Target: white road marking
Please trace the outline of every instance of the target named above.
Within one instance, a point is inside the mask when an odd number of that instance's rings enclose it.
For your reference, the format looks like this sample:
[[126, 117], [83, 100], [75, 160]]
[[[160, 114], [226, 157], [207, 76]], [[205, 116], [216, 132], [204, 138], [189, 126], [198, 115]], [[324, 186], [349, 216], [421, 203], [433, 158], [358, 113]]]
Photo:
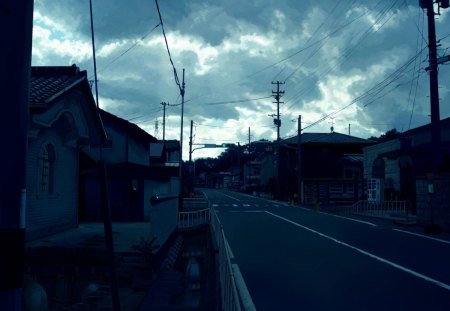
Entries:
[[245, 283], [244, 279], [237, 264], [232, 264], [232, 269], [235, 281], [236, 281], [236, 286], [243, 303], [244, 310], [249, 311], [256, 311], [254, 304], [247, 287]]
[[237, 204], [232, 204], [233, 207], [239, 207], [239, 205]]
[[341, 241], [322, 233], [308, 227], [304, 226], [286, 218], [270, 212], [266, 211], [266, 213], [283, 220], [287, 222], [323, 237], [343, 246], [347, 247], [367, 256], [400, 270], [422, 279], [426, 281], [430, 282], [447, 290], [450, 291], [450, 285], [444, 283], [432, 278], [412, 270], [401, 265], [395, 263], [373, 254]]
[[243, 204], [244, 207], [250, 207], [252, 205], [248, 204]]
[[223, 195], [227, 197], [235, 200], [240, 202], [241, 200], [238, 199], [234, 197], [227, 195], [223, 193], [220, 193]]
[[450, 241], [436, 238], [420, 234], [415, 233], [408, 231], [399, 229], [395, 229], [393, 228], [392, 230], [401, 232], [416, 236], [418, 236], [424, 238], [430, 239], [436, 241], [448, 244], [450, 244]]
[[261, 213], [266, 212], [268, 211], [262, 210], [231, 210], [228, 212], [241, 213]]
[[220, 205], [216, 204], [212, 204], [212, 207], [218, 207]]
[[375, 227], [377, 227], [377, 225], [370, 222], [363, 221], [352, 218], [336, 215], [329, 213], [323, 212], [321, 212], [319, 213], [331, 216], [338, 218], [340, 218], [348, 220], [365, 224]]

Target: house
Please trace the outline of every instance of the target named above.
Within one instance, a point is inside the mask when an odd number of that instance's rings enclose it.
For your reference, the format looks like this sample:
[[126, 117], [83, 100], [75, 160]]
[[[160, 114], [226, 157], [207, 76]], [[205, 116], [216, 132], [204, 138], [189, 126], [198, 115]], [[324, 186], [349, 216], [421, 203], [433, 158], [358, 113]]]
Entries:
[[[363, 196], [362, 182], [363, 178], [363, 161], [362, 152], [363, 148], [375, 144], [373, 141], [331, 131], [327, 133], [301, 133], [300, 173], [301, 181], [300, 203], [308, 204], [353, 203]], [[284, 199], [289, 199], [298, 196], [298, 161], [297, 149], [298, 145], [298, 136], [281, 141], [274, 146], [275, 150], [279, 149], [279, 158], [275, 156], [275, 163], [279, 161], [279, 176], [274, 176], [275, 180], [279, 180], [277, 187], [280, 196]]]
[[[99, 110], [102, 118], [108, 138], [111, 142], [110, 148], [100, 150], [89, 148], [83, 148], [83, 162], [80, 181], [84, 199], [80, 207], [80, 216], [83, 221], [101, 221], [102, 217], [100, 202], [98, 177], [95, 163], [100, 159], [104, 159], [107, 170], [111, 213], [112, 220], [117, 222], [132, 221], [148, 221], [151, 217], [151, 209], [150, 198], [155, 195], [178, 194], [178, 163], [179, 143], [172, 141], [167, 143], [165, 148], [161, 147], [165, 145], [136, 125], [114, 115], [104, 110]], [[155, 149], [160, 150], [155, 157]]]
[[74, 227], [78, 226], [79, 183], [78, 185], [80, 149], [84, 146], [99, 147], [107, 138], [93, 98], [87, 76], [86, 71], [81, 71], [75, 65], [67, 67], [31, 67], [27, 168], [27, 196], [26, 217], [27, 239], [32, 240], [59, 232]]
[[[429, 207], [431, 199], [427, 189], [427, 184], [433, 184], [432, 179], [437, 179], [440, 183], [448, 185], [449, 177], [445, 175], [450, 172], [450, 117], [440, 121], [441, 138], [440, 149], [441, 161], [433, 177], [431, 142], [431, 125], [429, 124], [415, 128], [400, 134], [398, 138], [364, 148], [364, 177], [368, 182], [368, 199], [379, 202], [393, 200], [404, 200], [408, 202], [410, 211], [419, 217], [429, 218]], [[448, 203], [448, 199], [440, 196], [448, 192], [448, 188], [441, 193], [434, 193], [433, 197], [440, 198], [435, 211], [439, 211], [443, 201]], [[450, 210], [447, 204], [441, 212], [447, 215], [448, 226], [450, 229]], [[436, 191], [441, 187], [435, 185]]]

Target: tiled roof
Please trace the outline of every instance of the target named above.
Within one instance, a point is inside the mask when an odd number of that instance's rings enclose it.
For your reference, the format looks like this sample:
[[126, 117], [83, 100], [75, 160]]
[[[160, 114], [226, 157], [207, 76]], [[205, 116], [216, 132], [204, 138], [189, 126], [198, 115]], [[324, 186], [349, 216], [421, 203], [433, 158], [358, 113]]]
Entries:
[[77, 66], [73, 65], [74, 66], [59, 66], [31, 67], [30, 96], [30, 107], [44, 106], [75, 85], [88, 78], [87, 77], [86, 71], [80, 71]]
[[[335, 132], [331, 132], [329, 133], [302, 133], [301, 137], [302, 141], [302, 144], [309, 143], [334, 144], [373, 144], [373, 141], [356, 137]], [[297, 144], [298, 138], [297, 136], [286, 139], [281, 142], [288, 144]]]

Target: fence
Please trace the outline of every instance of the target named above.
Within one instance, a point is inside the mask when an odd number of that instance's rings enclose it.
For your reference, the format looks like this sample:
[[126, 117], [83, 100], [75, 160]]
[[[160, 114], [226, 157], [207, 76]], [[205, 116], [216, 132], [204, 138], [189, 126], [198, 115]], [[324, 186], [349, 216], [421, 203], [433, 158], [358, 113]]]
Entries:
[[[210, 207], [209, 201], [205, 198], [197, 198], [183, 199], [183, 212], [179, 212], [178, 219], [178, 228], [184, 230], [192, 229], [199, 226], [208, 224], [210, 225], [213, 242], [218, 250], [218, 256], [219, 278], [221, 291], [222, 305], [222, 310], [227, 311], [241, 311], [241, 298], [236, 285], [235, 275], [237, 266], [231, 264], [231, 252], [227, 244], [222, 226], [215, 210]], [[244, 310], [246, 308], [244, 303]], [[250, 310], [253, 308], [247, 308]]]
[[183, 210], [186, 211], [196, 210], [205, 209], [209, 208], [209, 202], [206, 198], [202, 197], [195, 197], [193, 198], [184, 198], [183, 201]]
[[227, 244], [222, 226], [214, 209], [211, 210], [211, 226], [213, 238], [218, 248], [219, 271], [222, 300], [222, 310], [227, 311], [241, 311], [240, 301], [237, 289], [232, 265], [230, 259], [230, 251]]
[[363, 215], [384, 217], [396, 215], [407, 215], [408, 213], [406, 201], [389, 201], [377, 202], [363, 201], [359, 201], [349, 208], [344, 211], [344, 214], [349, 215], [353, 214], [359, 215]]
[[210, 223], [210, 210], [211, 209], [208, 208], [199, 210], [194, 211], [184, 212], [179, 212], [178, 215], [178, 228], [181, 229], [187, 229], [200, 226], [202, 225], [206, 225]]

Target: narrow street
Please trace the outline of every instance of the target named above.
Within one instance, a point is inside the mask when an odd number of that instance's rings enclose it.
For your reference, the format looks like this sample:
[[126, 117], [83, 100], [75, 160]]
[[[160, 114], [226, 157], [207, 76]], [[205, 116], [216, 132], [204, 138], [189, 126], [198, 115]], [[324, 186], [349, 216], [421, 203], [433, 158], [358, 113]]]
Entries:
[[218, 214], [233, 254], [233, 262], [238, 264], [246, 284], [257, 310], [442, 310], [446, 310], [450, 304], [450, 243], [447, 237], [440, 236], [431, 238], [412, 228], [395, 227], [391, 223], [374, 219], [349, 218], [337, 216], [233, 192], [218, 190], [204, 190]]

